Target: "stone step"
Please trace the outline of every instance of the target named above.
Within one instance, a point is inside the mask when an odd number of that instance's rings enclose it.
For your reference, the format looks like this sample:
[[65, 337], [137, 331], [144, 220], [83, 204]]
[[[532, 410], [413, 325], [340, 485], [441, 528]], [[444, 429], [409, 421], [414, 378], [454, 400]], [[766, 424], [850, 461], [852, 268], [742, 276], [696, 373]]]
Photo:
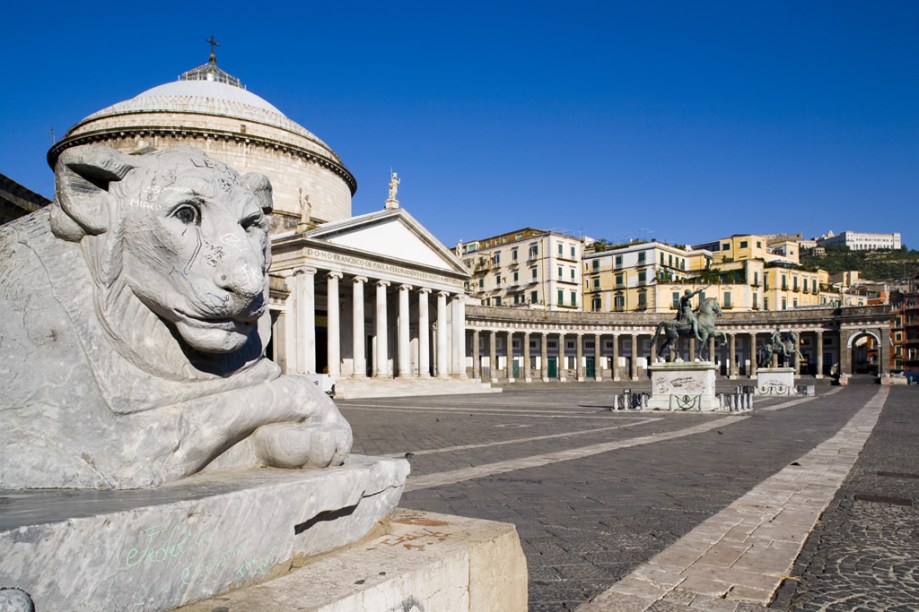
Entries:
[[335, 398], [340, 399], [350, 399], [380, 397], [391, 397], [499, 393], [501, 389], [477, 380], [445, 379], [429, 379], [362, 379], [358, 380], [350, 379], [340, 379], [336, 384], [336, 391]]

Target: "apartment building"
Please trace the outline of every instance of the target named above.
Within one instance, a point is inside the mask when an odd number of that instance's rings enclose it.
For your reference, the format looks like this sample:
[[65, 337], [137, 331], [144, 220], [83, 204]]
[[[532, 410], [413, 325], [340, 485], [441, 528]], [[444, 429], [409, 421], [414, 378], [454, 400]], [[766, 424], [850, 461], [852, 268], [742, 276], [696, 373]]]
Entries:
[[842, 246], [854, 250], [901, 249], [901, 238], [900, 233], [871, 233], [844, 231], [837, 235], [830, 232], [818, 238], [818, 242], [822, 247]]
[[584, 256], [582, 267], [584, 278], [583, 290], [585, 310], [591, 312], [649, 311], [660, 312], [671, 310], [672, 304], [669, 292], [660, 288], [665, 284], [670, 284], [698, 276], [708, 269], [711, 263], [711, 253], [704, 250], [686, 250], [682, 248], [654, 241], [650, 242], [635, 242], [598, 251], [596, 247], [588, 249]]
[[556, 232], [529, 228], [514, 231], [457, 245], [458, 254], [474, 273], [467, 286], [467, 292], [486, 306], [513, 307], [525, 307], [550, 310], [582, 311], [582, 285], [581, 262], [585, 240]]

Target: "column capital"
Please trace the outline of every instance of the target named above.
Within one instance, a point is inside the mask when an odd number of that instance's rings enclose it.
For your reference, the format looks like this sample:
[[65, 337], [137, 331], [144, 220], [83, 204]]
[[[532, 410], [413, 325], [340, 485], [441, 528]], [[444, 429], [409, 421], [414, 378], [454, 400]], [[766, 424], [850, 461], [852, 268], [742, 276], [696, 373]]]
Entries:
[[432, 289], [428, 287], [419, 287], [416, 291], [420, 294], [428, 294], [432, 292]]
[[387, 287], [391, 285], [390, 281], [381, 279], [374, 282], [379, 287]]
[[368, 278], [363, 276], [356, 276], [352, 278], [352, 282], [355, 284], [360, 283], [366, 283], [368, 280]]
[[408, 291], [412, 290], [415, 286], [408, 284], [404, 283], [399, 285], [400, 292], [401, 291]]
[[465, 294], [463, 293], [458, 293], [453, 295], [453, 301], [457, 302], [461, 302], [465, 301]]
[[336, 279], [340, 279], [344, 277], [343, 276], [342, 272], [338, 271], [329, 271], [327, 274], [327, 278], [332, 279], [332, 278]]
[[442, 297], [446, 298], [450, 296], [451, 295], [450, 292], [441, 290], [437, 292], [438, 297]]
[[296, 269], [293, 273], [293, 276], [304, 275], [315, 275], [318, 269], [314, 267], [305, 266]]

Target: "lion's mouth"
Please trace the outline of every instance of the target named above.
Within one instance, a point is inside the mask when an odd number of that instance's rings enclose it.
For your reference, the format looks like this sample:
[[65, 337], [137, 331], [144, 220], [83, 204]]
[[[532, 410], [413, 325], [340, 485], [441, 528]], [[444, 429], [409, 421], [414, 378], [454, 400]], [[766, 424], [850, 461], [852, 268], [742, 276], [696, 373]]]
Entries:
[[221, 329], [227, 331], [234, 331], [254, 325], [263, 314], [264, 309], [260, 309], [255, 312], [240, 313], [237, 317], [208, 317], [190, 314], [182, 311], [176, 311], [182, 320], [182, 322], [191, 327], [206, 329]]

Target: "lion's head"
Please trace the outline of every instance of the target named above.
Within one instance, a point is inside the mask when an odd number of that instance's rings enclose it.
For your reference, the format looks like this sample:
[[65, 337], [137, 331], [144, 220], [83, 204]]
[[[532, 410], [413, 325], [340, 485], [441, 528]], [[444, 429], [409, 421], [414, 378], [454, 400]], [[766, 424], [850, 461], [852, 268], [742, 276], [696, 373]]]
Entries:
[[[271, 209], [271, 187], [266, 177], [253, 173], [242, 175], [193, 148], [182, 147], [134, 157], [106, 147], [85, 146], [66, 150], [57, 161], [55, 202], [51, 215], [52, 231], [60, 238], [80, 243], [97, 287], [97, 307], [104, 326], [118, 341], [130, 332], [132, 312], [149, 309], [189, 353], [207, 356], [224, 356], [240, 352], [262, 354], [270, 323], [266, 314], [270, 252], [266, 215]], [[137, 352], [136, 344], [151, 340], [137, 337], [126, 348]]]

